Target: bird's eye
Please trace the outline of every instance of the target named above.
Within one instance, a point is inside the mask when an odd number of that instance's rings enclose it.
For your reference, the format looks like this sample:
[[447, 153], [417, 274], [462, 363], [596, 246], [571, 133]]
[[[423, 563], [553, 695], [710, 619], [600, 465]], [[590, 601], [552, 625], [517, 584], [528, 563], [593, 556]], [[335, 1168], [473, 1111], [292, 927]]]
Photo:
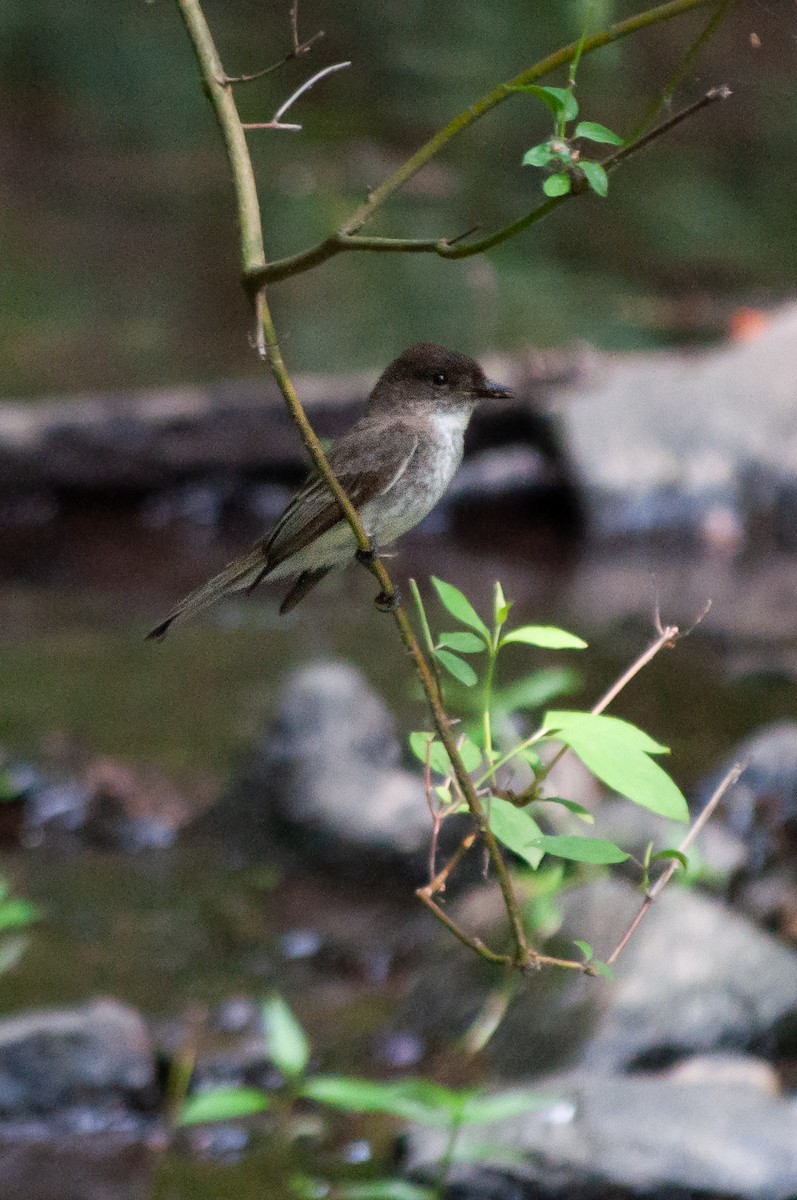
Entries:
[[433, 374], [432, 381], [435, 386], [444, 386], [448, 381], [448, 377], [446, 373], [442, 371], [440, 371]]

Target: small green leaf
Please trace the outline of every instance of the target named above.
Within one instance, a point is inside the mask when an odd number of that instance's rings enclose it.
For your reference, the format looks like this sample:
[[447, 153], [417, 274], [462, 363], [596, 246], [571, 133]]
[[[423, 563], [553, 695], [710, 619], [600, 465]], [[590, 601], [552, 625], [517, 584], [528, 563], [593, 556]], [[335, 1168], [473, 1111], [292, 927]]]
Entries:
[[664, 849], [651, 856], [649, 860], [651, 863], [663, 859], [675, 860], [687, 871], [689, 867], [689, 862], [687, 856], [677, 849]]
[[555, 152], [548, 141], [529, 148], [522, 157], [521, 166], [545, 167], [557, 156]]
[[589, 962], [593, 957], [594, 952], [590, 943], [586, 941], [578, 939], [574, 939], [573, 944], [577, 946], [581, 951], [586, 962]]
[[478, 769], [482, 762], [483, 755], [482, 751], [469, 737], [465, 736], [458, 747], [460, 756], [467, 771], [472, 772]]
[[432, 575], [431, 580], [441, 602], [450, 614], [463, 624], [475, 630], [484, 638], [485, 642], [489, 645], [490, 637], [489, 631], [467, 598], [458, 588]]
[[542, 803], [553, 803], [562, 806], [577, 816], [587, 824], [594, 824], [595, 819], [593, 814], [587, 809], [576, 802], [556, 796], [544, 796], [540, 798]]
[[471, 654], [484, 652], [486, 648], [484, 641], [474, 633], [464, 632], [445, 632], [440, 634], [438, 640], [439, 645], [461, 653]]
[[615, 975], [613, 970], [607, 963], [594, 959], [590, 965], [598, 975], [608, 979], [614, 979]]
[[579, 162], [579, 167], [586, 179], [591, 189], [600, 197], [605, 198], [608, 192], [608, 176], [606, 171], [602, 165], [596, 162], [585, 160]]
[[555, 116], [561, 117], [566, 121], [572, 121], [578, 114], [579, 106], [571, 89], [531, 84], [513, 86], [511, 90], [532, 94], [542, 100], [553, 112]]
[[485, 1124], [491, 1122], [508, 1120], [523, 1113], [549, 1108], [554, 1102], [554, 1097], [529, 1089], [518, 1089], [504, 1094], [473, 1096], [466, 1104], [460, 1119], [462, 1124]]
[[624, 144], [624, 139], [605, 126], [597, 122], [581, 121], [576, 127], [572, 134], [573, 138], [583, 138], [598, 143], [610, 144], [619, 146]]
[[540, 828], [526, 809], [520, 809], [499, 797], [493, 796], [490, 801], [489, 810], [489, 825], [496, 838], [535, 870], [545, 853], [536, 845], [541, 835]]
[[669, 752], [667, 748], [657, 743], [643, 731], [619, 718], [574, 711], [547, 712], [543, 721], [547, 735], [569, 746], [593, 773], [614, 791], [662, 816], [685, 823], [690, 819], [685, 798], [673, 780], [650, 756]]
[[478, 676], [470, 664], [447, 650], [435, 650], [435, 657], [453, 677], [466, 686], [473, 687], [478, 681]]
[[505, 623], [512, 606], [512, 602], [508, 602], [505, 597], [502, 586], [498, 580], [494, 585], [494, 621], [496, 626], [499, 627]]
[[562, 629], [552, 626], [527, 625], [511, 631], [502, 637], [500, 646], [512, 643], [520, 643], [548, 649], [587, 649], [587, 643], [581, 638]]
[[448, 1127], [453, 1116], [458, 1117], [464, 1103], [471, 1093], [456, 1092], [423, 1080], [403, 1080], [385, 1083], [352, 1077], [326, 1075], [307, 1080], [302, 1084], [300, 1095], [345, 1112], [375, 1112], [389, 1114], [435, 1127]]
[[24, 927], [40, 919], [41, 914], [36, 905], [26, 899], [18, 898], [12, 898], [0, 903], [0, 930]]
[[434, 791], [441, 803], [448, 805], [452, 803], [452, 795], [450, 786], [444, 785], [440, 785], [435, 787], [434, 786]]
[[542, 187], [546, 195], [552, 198], [567, 194], [571, 191], [572, 185], [572, 181], [570, 175], [565, 172], [557, 172], [547, 177], [544, 181]]
[[315, 1178], [301, 1174], [294, 1174], [287, 1181], [290, 1192], [301, 1200], [322, 1200], [330, 1194], [331, 1189], [329, 1184], [326, 1180]]
[[183, 1104], [177, 1121], [180, 1126], [216, 1121], [234, 1120], [264, 1111], [270, 1107], [270, 1099], [262, 1090], [251, 1088], [218, 1088], [189, 1096]]
[[451, 768], [450, 761], [443, 745], [435, 737], [427, 731], [416, 731], [409, 734], [409, 744], [412, 751], [419, 760], [425, 766], [428, 758], [431, 769], [437, 774], [444, 776], [451, 774]]
[[309, 1044], [303, 1029], [283, 999], [278, 994], [267, 1000], [262, 1007], [262, 1019], [268, 1054], [280, 1071], [285, 1075], [292, 1078], [299, 1076], [305, 1071], [309, 1060], [310, 1052]]
[[533, 844], [544, 853], [548, 853], [569, 860], [595, 864], [608, 864], [626, 861], [630, 856], [613, 843], [603, 839], [591, 838], [575, 835], [545, 835], [537, 838]]

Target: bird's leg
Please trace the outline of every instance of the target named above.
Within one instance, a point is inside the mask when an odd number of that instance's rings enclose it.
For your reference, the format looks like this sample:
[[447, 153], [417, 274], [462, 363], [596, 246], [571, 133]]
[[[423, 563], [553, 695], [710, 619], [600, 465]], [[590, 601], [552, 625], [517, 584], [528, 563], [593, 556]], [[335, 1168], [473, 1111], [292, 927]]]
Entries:
[[[379, 611], [389, 613], [394, 611], [401, 605], [401, 599], [398, 590], [394, 585], [392, 592], [381, 590], [375, 599], [375, 605]], [[356, 560], [364, 566], [379, 580], [375, 567], [378, 557], [374, 550], [369, 548], [368, 550], [358, 549], [355, 554]]]

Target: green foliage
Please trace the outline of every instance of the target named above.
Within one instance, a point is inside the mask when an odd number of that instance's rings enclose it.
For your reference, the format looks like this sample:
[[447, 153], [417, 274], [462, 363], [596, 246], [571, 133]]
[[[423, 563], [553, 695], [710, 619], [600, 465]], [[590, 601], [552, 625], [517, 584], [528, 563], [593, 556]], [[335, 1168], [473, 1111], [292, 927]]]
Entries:
[[15, 966], [24, 952], [27, 944], [27, 936], [21, 932], [42, 918], [37, 906], [26, 899], [12, 895], [9, 881], [0, 875], [0, 973], [9, 970]]
[[270, 1104], [269, 1097], [259, 1089], [238, 1087], [212, 1089], [189, 1096], [185, 1101], [178, 1116], [178, 1124], [182, 1126], [219, 1121], [227, 1121], [243, 1118], [266, 1110]]
[[[540, 709], [554, 691], [574, 687], [578, 676], [570, 669], [541, 668], [504, 687], [494, 686], [499, 658], [511, 646], [515, 653], [543, 654], [581, 652], [588, 647], [583, 638], [555, 626], [526, 624], [506, 629], [512, 607], [499, 583], [495, 583], [490, 627], [462, 592], [436, 577], [433, 588], [447, 614], [467, 627], [467, 631], [442, 633], [436, 638], [416, 584], [413, 593], [428, 649], [440, 660], [454, 649], [475, 655], [467, 665], [469, 692], [460, 694], [467, 731], [457, 738], [462, 765], [482, 794], [489, 827], [499, 842], [535, 873], [543, 861], [559, 860], [567, 865], [558, 876], [553, 891], [562, 887], [571, 874], [627, 862], [629, 854], [614, 842], [580, 831], [579, 824], [595, 825], [595, 816], [584, 805], [567, 797], [544, 794], [551, 762], [571, 750], [604, 785], [627, 799], [673, 821], [688, 822], [688, 809], [681, 790], [656, 760], [669, 749], [628, 721], [601, 713], [549, 709], [531, 735], [519, 739], [514, 713]], [[443, 815], [468, 809], [449, 757], [436, 735], [418, 730], [410, 735], [410, 746], [416, 757], [444, 782], [433, 786]], [[531, 770], [532, 780], [520, 795], [505, 791], [503, 769], [523, 762]], [[555, 928], [557, 915], [548, 890], [538, 890], [534, 918], [546, 928]], [[651, 846], [641, 866], [642, 886], [647, 887], [651, 864], [684, 856], [668, 848], [655, 852]], [[549, 101], [554, 109], [561, 101], [555, 89]]]
[[310, 1049], [304, 1031], [281, 996], [275, 995], [267, 1000], [262, 1007], [263, 1026], [268, 1055], [284, 1075], [290, 1078], [298, 1077], [305, 1071], [309, 1060]]

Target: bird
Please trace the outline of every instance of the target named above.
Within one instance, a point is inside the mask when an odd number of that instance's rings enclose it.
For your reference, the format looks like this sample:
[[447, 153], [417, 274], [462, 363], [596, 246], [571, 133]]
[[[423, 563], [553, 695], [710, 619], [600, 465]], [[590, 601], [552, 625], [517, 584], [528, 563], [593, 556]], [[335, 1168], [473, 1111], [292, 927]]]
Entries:
[[[368, 397], [366, 414], [332, 444], [327, 454], [329, 464], [355, 508], [374, 552], [389, 544], [419, 523], [442, 497], [462, 458], [465, 429], [479, 400], [511, 397], [511, 389], [488, 379], [478, 362], [464, 354], [430, 343], [419, 343], [405, 350], [384, 371]], [[268, 535], [181, 601], [147, 635], [147, 639], [161, 640], [174, 622], [198, 614], [223, 597], [238, 592], [250, 592], [262, 581], [298, 575], [280, 607], [281, 615], [290, 611], [332, 570], [358, 558], [358, 542], [322, 475], [312, 472]]]

